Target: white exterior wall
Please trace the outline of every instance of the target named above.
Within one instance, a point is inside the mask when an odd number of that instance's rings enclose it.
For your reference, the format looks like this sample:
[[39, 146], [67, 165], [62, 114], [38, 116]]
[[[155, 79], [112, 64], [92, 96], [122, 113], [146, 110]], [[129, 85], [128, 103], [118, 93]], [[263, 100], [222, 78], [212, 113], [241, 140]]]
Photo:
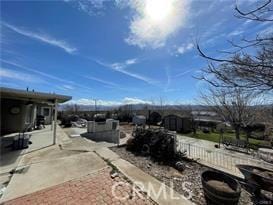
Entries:
[[120, 135], [119, 126], [119, 121], [111, 119], [108, 119], [104, 122], [87, 121], [87, 130], [86, 137], [92, 139], [90, 140], [99, 141], [105, 141], [107, 142], [119, 144]]
[[87, 132], [90, 133], [110, 131], [114, 130], [118, 130], [119, 128], [119, 121], [111, 119], [107, 119], [109, 120], [106, 120], [106, 122], [102, 122], [88, 121], [87, 124]]

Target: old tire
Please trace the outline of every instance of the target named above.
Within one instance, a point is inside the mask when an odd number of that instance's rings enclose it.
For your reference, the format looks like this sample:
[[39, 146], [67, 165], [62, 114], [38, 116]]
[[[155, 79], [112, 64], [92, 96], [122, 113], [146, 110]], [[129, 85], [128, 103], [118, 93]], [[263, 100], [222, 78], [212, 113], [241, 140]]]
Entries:
[[141, 154], [145, 156], [150, 155], [150, 146], [147, 144], [143, 144], [141, 151]]

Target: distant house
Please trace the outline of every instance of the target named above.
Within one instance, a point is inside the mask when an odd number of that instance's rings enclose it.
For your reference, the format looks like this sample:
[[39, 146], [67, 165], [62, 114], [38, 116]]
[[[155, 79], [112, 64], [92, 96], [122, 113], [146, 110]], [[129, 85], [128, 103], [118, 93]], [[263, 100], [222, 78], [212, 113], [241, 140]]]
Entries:
[[45, 117], [45, 124], [51, 123], [54, 115], [56, 121], [57, 115], [54, 114], [58, 107], [58, 103], [62, 103], [67, 101], [71, 99], [71, 97], [62, 95], [38, 92], [8, 88], [0, 87], [1, 101], [1, 135], [17, 132], [21, 132], [31, 130], [35, 127], [37, 116], [41, 115]]
[[197, 116], [199, 117], [194, 117], [194, 121], [196, 126], [199, 128], [207, 128], [216, 129], [218, 124], [222, 124], [223, 122], [219, 119], [215, 117], [203, 116]]
[[149, 123], [153, 125], [157, 125], [160, 121], [161, 123], [162, 118], [160, 114], [157, 112], [152, 112], [149, 116]]
[[132, 123], [136, 125], [145, 125], [146, 123], [146, 117], [143, 115], [134, 115], [132, 119]]
[[214, 117], [218, 115], [216, 112], [210, 111], [193, 111], [190, 113], [194, 116], [209, 116]]
[[212, 130], [217, 129], [218, 131], [218, 127], [225, 127], [225, 123], [224, 125], [223, 122], [221, 118], [216, 112], [203, 110], [204, 111], [192, 111], [192, 115], [194, 120], [195, 126], [200, 129], [208, 128]]
[[164, 128], [169, 130], [171, 131], [175, 131], [183, 133], [187, 133], [192, 131], [192, 119], [190, 117], [186, 117], [178, 115], [171, 114], [169, 115], [168, 115], [163, 118], [163, 122]]

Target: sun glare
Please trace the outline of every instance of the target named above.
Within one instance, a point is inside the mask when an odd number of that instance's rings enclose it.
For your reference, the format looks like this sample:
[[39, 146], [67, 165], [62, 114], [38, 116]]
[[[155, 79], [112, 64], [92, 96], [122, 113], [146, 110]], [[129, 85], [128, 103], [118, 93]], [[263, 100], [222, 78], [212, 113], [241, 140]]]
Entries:
[[146, 8], [145, 6], [146, 15], [152, 19], [152, 20], [156, 22], [164, 20], [171, 14], [173, 9], [173, 5], [172, 0], [149, 0], [147, 1], [146, 2]]

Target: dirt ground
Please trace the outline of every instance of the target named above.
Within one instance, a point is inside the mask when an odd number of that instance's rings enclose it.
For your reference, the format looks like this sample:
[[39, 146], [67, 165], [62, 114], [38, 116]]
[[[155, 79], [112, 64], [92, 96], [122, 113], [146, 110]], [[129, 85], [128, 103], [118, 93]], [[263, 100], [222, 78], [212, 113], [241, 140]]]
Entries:
[[[201, 205], [206, 204], [202, 187], [201, 180], [201, 173], [208, 168], [201, 165], [195, 162], [186, 162], [186, 168], [182, 173], [173, 168], [167, 165], [161, 164], [152, 160], [150, 157], [147, 157], [136, 155], [131, 152], [127, 151], [125, 147], [112, 147], [111, 149], [115, 152], [122, 158], [130, 162], [144, 171], [149, 174], [153, 176], [164, 183], [170, 187], [172, 182], [174, 190], [183, 195], [187, 197], [189, 193], [189, 189], [192, 194], [192, 196], [190, 200], [196, 204]], [[246, 190], [242, 189], [241, 197], [240, 198], [239, 205], [249, 205], [254, 204], [250, 194]], [[182, 182], [189, 182], [183, 186]]]
[[135, 126], [133, 124], [127, 123], [121, 123], [120, 126], [120, 131], [125, 132], [127, 134], [131, 135]]

